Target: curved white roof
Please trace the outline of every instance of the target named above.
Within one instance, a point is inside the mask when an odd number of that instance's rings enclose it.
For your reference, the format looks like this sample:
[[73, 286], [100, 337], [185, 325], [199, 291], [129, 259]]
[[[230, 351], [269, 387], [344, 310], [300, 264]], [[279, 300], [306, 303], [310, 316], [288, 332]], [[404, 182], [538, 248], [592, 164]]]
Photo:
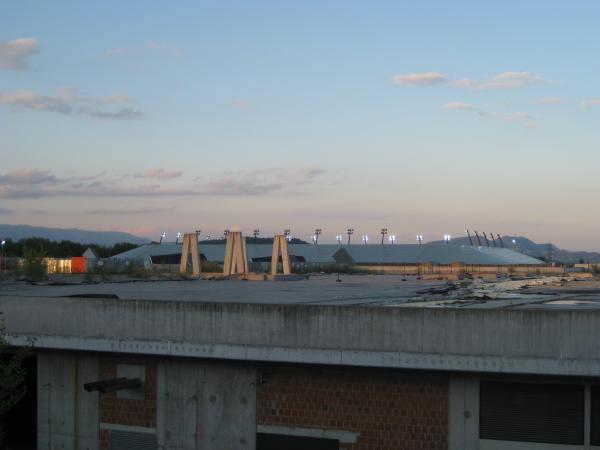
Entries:
[[[313, 245], [307, 244], [292, 244], [288, 246], [290, 255], [304, 258], [307, 263], [333, 263], [337, 261], [347, 261], [349, 256], [351, 261], [357, 264], [415, 264], [428, 262], [438, 264], [450, 264], [456, 262], [467, 264], [498, 265], [509, 265], [520, 264], [524, 265], [541, 264], [542, 261], [506, 248], [447, 244], [432, 243], [423, 245], [413, 244], [388, 244], [384, 245], [372, 244], [368, 245], [358, 244], [348, 245], [326, 244]], [[182, 245], [173, 243], [147, 244], [114, 256], [115, 259], [147, 259], [153, 256], [180, 254]], [[207, 260], [220, 262], [224, 260], [225, 244], [204, 244], [200, 243], [199, 247], [200, 253], [204, 255]], [[248, 259], [270, 257], [272, 249], [271, 244], [247, 244]]]

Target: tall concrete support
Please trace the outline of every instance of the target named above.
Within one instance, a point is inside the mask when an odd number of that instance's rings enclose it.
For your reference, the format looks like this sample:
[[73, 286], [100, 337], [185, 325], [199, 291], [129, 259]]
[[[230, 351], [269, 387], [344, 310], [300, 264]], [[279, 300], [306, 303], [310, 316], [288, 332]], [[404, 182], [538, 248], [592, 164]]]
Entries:
[[98, 358], [94, 356], [82, 355], [75, 353], [64, 354], [56, 353], [38, 353], [38, 384], [37, 388], [38, 402], [38, 450], [66, 449], [93, 450], [99, 450], [99, 398], [97, 393], [88, 393], [83, 388], [84, 383], [98, 381]]
[[167, 450], [195, 449], [212, 450], [229, 449], [254, 450], [256, 435], [256, 368], [240, 365], [228, 365], [216, 363], [203, 363], [192, 361], [167, 360], [158, 367], [157, 425], [159, 448]]
[[277, 274], [278, 270], [278, 264], [279, 256], [281, 253], [282, 261], [282, 267], [284, 275], [288, 275], [291, 273], [290, 268], [288, 251], [287, 242], [284, 235], [277, 235], [274, 236], [272, 252], [271, 265], [271, 274], [273, 275]]
[[200, 278], [201, 269], [199, 253], [198, 248], [198, 239], [197, 234], [193, 233], [183, 235], [184, 236], [180, 264], [180, 273], [185, 274], [187, 273], [187, 269], [190, 253], [191, 251], [192, 267], [192, 276], [196, 278]]
[[246, 275], [248, 272], [248, 264], [246, 242], [241, 232], [229, 232], [227, 236], [223, 273], [226, 275], [230, 275], [241, 274]]

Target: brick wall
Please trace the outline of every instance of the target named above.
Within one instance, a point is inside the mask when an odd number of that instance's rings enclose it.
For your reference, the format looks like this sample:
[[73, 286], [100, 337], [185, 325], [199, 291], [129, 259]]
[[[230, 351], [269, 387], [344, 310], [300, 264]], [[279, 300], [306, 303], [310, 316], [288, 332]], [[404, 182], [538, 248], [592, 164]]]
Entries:
[[[117, 364], [132, 364], [145, 366], [145, 381], [144, 385], [145, 393], [144, 400], [118, 398], [117, 392], [100, 394], [100, 423], [156, 428], [156, 404], [157, 374], [156, 365], [152, 362], [136, 359], [101, 359], [99, 369], [99, 380], [112, 379], [117, 377]], [[100, 430], [100, 450], [108, 450], [109, 430]]]
[[340, 444], [340, 449], [349, 450], [446, 450], [448, 437], [448, 381], [446, 377], [409, 374], [398, 372], [309, 369], [296, 367], [287, 369], [262, 370], [257, 397], [257, 424], [307, 428], [344, 430], [359, 433], [356, 444]]

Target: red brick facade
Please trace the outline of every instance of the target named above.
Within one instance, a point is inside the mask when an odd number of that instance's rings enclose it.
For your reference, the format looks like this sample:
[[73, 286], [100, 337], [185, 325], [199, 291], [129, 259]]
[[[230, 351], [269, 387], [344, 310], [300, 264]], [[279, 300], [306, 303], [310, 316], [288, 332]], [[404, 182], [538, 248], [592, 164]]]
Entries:
[[261, 375], [257, 397], [257, 421], [259, 425], [270, 425], [306, 428], [343, 430], [359, 433], [356, 444], [340, 444], [340, 450], [446, 450], [448, 438], [448, 380], [444, 377], [420, 375], [409, 375], [396, 372], [308, 369], [295, 367], [287, 369], [264, 370]]
[[[117, 377], [117, 364], [132, 364], [145, 366], [145, 394], [143, 400], [117, 398], [117, 392], [100, 394], [100, 423], [156, 428], [157, 373], [156, 364], [136, 359], [113, 359], [100, 360], [99, 380], [113, 379]], [[100, 450], [108, 450], [109, 430], [100, 430]]]

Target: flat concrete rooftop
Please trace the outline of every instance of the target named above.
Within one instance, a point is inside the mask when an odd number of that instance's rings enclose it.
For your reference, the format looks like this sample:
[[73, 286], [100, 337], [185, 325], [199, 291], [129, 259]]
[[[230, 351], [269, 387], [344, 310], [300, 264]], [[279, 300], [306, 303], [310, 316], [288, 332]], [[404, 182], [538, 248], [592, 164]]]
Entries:
[[307, 280], [262, 282], [242, 281], [162, 281], [60, 286], [34, 286], [21, 283], [0, 285], [0, 309], [3, 313], [10, 344], [23, 345], [33, 340], [36, 349], [134, 354], [213, 359], [435, 370], [580, 376], [597, 376], [600, 370], [600, 281], [579, 281], [553, 277], [484, 283], [479, 280], [455, 284], [438, 281], [407, 280], [394, 276], [354, 276], [342, 276], [342, 282], [337, 282], [335, 276], [317, 276]]
[[600, 309], [600, 281], [594, 279], [579, 281], [573, 278], [553, 277], [487, 282], [480, 281], [452, 283], [439, 280], [420, 280], [416, 278], [391, 275], [341, 275], [338, 283], [336, 275], [317, 275], [309, 278], [290, 281], [197, 280], [189, 281], [139, 281], [111, 282], [92, 284], [54, 284], [50, 283], [30, 284], [22, 282], [0, 282], [0, 297], [57, 298], [63, 297], [102, 298], [117, 298], [123, 300], [137, 300], [216, 303], [271, 304], [346, 305], [379, 307], [420, 307], [502, 309]]

